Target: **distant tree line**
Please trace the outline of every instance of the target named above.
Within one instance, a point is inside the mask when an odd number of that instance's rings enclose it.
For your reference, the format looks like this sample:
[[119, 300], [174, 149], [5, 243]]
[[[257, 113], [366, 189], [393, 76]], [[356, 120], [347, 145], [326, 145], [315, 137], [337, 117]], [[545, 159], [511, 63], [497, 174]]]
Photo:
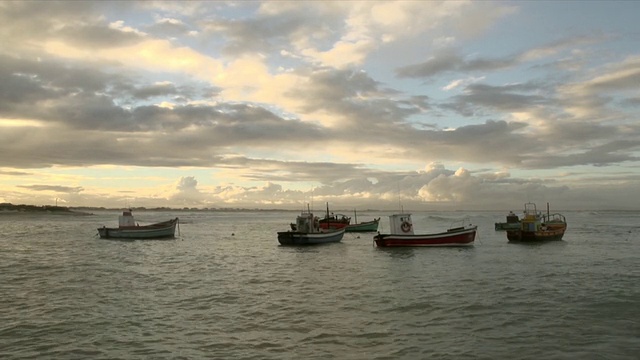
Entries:
[[7, 211], [30, 212], [69, 212], [73, 211], [66, 207], [46, 205], [41, 206], [21, 204], [20, 205], [16, 205], [9, 203], [0, 203], [0, 211]]

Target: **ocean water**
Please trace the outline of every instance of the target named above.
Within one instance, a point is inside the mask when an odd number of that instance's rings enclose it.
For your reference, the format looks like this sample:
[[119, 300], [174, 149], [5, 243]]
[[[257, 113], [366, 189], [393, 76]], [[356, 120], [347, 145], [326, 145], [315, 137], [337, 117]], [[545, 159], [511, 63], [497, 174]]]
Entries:
[[[569, 225], [563, 241], [532, 245], [508, 243], [504, 232], [494, 232], [494, 222], [504, 221], [506, 212], [417, 212], [412, 215], [416, 233], [439, 231], [465, 216], [480, 227], [475, 246], [468, 248], [421, 248], [387, 249], [374, 247], [371, 234], [346, 234], [342, 242], [312, 247], [284, 247], [277, 244], [276, 231], [287, 230], [296, 212], [139, 212], [135, 214], [140, 224], [180, 217], [179, 234], [175, 240], [147, 241], [121, 241], [98, 239], [96, 227], [117, 225], [118, 211], [103, 211], [90, 216], [0, 214], [0, 359], [640, 359], [640, 212], [563, 212]], [[383, 230], [389, 228], [385, 212], [358, 213], [360, 222], [382, 215]]]

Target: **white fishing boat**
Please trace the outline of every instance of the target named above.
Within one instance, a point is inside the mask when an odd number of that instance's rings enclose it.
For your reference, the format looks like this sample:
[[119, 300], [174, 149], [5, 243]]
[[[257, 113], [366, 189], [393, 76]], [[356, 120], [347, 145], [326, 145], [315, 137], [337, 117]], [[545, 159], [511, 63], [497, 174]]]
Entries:
[[119, 216], [119, 226], [116, 228], [109, 228], [105, 226], [97, 229], [100, 238], [127, 239], [150, 239], [171, 238], [175, 237], [175, 231], [176, 227], [180, 220], [177, 218], [162, 222], [146, 225], [139, 225], [135, 220], [130, 210], [122, 212], [124, 213]]
[[311, 245], [329, 243], [340, 242], [344, 236], [345, 228], [335, 229], [323, 229], [320, 227], [319, 218], [315, 216], [309, 210], [297, 216], [295, 225], [292, 224], [292, 230], [280, 232], [277, 233], [279, 243], [282, 245]]
[[391, 228], [390, 234], [384, 234], [378, 233], [374, 238], [376, 245], [380, 247], [424, 247], [447, 246], [468, 246], [473, 245], [477, 230], [477, 226], [469, 224], [463, 221], [462, 226], [452, 227], [444, 231], [435, 233], [415, 234], [413, 229], [413, 225], [410, 214], [396, 214], [389, 216]]

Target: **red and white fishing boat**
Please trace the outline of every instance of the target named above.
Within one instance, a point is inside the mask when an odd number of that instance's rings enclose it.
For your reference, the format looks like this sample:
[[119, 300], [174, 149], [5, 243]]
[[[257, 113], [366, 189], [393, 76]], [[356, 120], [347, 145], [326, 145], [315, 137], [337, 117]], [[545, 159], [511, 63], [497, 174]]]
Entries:
[[390, 216], [390, 234], [384, 234], [378, 233], [374, 238], [376, 245], [380, 247], [414, 247], [459, 246], [468, 246], [473, 245], [478, 227], [470, 224], [451, 228], [443, 232], [424, 234], [414, 234], [413, 225], [411, 218], [411, 214], [395, 214]]
[[328, 204], [327, 202], [327, 207], [325, 217], [319, 220], [319, 227], [326, 230], [331, 229], [341, 229], [347, 227], [350, 223], [351, 218], [347, 216], [342, 214], [338, 214], [330, 213]]

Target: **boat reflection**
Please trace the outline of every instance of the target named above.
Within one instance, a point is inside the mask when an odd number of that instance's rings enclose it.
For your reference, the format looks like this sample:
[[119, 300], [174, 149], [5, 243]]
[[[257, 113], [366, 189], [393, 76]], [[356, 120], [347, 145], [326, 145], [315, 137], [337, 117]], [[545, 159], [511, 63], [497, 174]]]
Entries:
[[376, 247], [376, 250], [385, 253], [390, 257], [396, 259], [405, 259], [412, 258], [415, 254], [415, 248], [407, 248], [409, 247], [398, 248], [380, 247]]

